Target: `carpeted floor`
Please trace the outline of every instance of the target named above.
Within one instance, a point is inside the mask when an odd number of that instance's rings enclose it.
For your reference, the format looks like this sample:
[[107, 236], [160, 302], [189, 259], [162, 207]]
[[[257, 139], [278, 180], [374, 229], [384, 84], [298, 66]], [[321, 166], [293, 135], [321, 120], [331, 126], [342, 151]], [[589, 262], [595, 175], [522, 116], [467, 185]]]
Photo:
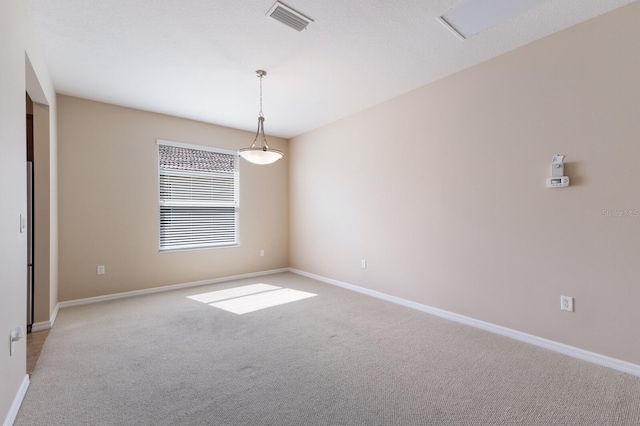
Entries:
[[[556, 353], [293, 274], [287, 273], [63, 309], [45, 344], [15, 424], [24, 425], [462, 425], [640, 425], [640, 379]], [[260, 283], [313, 293], [317, 296], [240, 315], [205, 304], [186, 296]]]

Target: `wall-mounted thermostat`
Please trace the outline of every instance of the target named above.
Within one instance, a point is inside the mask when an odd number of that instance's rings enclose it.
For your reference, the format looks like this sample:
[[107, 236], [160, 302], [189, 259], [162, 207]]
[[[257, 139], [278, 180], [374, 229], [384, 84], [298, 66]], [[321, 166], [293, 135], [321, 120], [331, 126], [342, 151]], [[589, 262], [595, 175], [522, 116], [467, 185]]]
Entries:
[[553, 188], [560, 187], [565, 187], [569, 186], [570, 180], [568, 176], [564, 176], [560, 177], [557, 177], [547, 178], [547, 187]]
[[552, 168], [552, 177], [548, 178], [546, 182], [547, 187], [553, 188], [562, 187], [566, 187], [570, 185], [570, 180], [568, 176], [564, 176], [564, 165], [563, 161], [565, 157], [557, 154], [553, 156], [551, 170]]

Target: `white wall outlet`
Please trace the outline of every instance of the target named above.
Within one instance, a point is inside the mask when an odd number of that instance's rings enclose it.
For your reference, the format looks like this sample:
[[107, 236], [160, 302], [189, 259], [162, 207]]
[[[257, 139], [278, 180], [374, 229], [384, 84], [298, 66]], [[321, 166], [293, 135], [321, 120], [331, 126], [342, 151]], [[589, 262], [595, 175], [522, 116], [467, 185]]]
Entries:
[[105, 273], [105, 267], [104, 265], [101, 265], [97, 266], [97, 274], [100, 275], [104, 275]]
[[362, 259], [361, 262], [361, 267], [362, 269], [366, 269], [367, 267], [367, 263], [366, 259]]
[[561, 296], [561, 310], [565, 310], [568, 311], [573, 312], [574, 308], [574, 298], [569, 296]]
[[265, 254], [265, 253], [264, 249], [261, 249], [260, 251], [260, 255], [262, 258]]

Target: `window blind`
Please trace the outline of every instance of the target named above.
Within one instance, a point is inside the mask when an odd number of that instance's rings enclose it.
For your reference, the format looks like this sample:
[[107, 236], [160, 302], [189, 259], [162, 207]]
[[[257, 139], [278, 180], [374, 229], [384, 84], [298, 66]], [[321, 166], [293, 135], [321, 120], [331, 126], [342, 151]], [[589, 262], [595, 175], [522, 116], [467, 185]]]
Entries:
[[160, 250], [175, 250], [234, 245], [238, 243], [238, 209], [239, 205], [238, 182], [238, 156], [236, 152], [158, 141], [159, 161]]

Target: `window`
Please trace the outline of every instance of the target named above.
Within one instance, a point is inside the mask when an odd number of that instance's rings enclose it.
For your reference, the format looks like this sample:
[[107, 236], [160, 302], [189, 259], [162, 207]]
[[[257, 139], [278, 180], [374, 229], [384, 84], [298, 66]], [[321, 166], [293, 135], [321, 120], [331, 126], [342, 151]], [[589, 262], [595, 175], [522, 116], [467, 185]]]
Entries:
[[238, 244], [238, 219], [239, 195], [238, 152], [183, 144], [158, 140], [159, 169], [160, 251], [227, 246]]

